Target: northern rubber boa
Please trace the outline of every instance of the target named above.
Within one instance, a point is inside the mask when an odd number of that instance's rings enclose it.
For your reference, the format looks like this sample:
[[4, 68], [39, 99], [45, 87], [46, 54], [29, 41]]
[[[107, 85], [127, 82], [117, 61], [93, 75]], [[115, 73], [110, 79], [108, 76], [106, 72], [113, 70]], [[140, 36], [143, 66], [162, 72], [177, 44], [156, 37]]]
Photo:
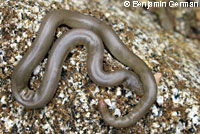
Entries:
[[[45, 106], [53, 96], [57, 88], [61, 73], [62, 65], [69, 52], [77, 45], [85, 45], [88, 53], [87, 60], [87, 66], [89, 77], [97, 84], [104, 87], [122, 84], [127, 88], [141, 95], [143, 95], [140, 101], [129, 114], [123, 117], [116, 118], [109, 113], [107, 106], [103, 99], [99, 99], [99, 109], [103, 119], [108, 124], [118, 128], [131, 126], [144, 116], [144, 115], [153, 104], [156, 98], [157, 86], [153, 74], [146, 64], [126, 47], [111, 28], [97, 19], [74, 12], [62, 9], [49, 12], [42, 21], [41, 25], [36, 38], [31, 47], [16, 66], [12, 75], [12, 91], [13, 95], [17, 101], [26, 107], [31, 108], [40, 108]], [[47, 68], [45, 72], [44, 77], [38, 90], [34, 92], [28, 88], [28, 81], [30, 76], [36, 66], [42, 61], [49, 50], [50, 52], [48, 59]], [[104, 45], [114, 57], [122, 63], [132, 68], [136, 73], [123, 69], [106, 73], [103, 69], [103, 55]], [[53, 41], [56, 29], [61, 23], [73, 29], [63, 35], [53, 44]], [[52, 43], [52, 48], [50, 49]]]

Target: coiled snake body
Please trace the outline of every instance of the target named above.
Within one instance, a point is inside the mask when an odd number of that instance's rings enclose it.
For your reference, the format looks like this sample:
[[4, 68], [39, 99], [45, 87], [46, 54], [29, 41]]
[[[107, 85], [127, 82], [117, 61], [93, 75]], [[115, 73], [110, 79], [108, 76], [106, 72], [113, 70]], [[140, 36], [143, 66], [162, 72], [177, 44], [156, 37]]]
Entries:
[[[140, 101], [129, 114], [123, 117], [116, 118], [109, 113], [107, 106], [103, 99], [99, 99], [99, 109], [103, 119], [106, 123], [115, 127], [129, 127], [142, 118], [152, 105], [156, 98], [157, 87], [152, 73], [145, 63], [138, 57], [126, 48], [111, 28], [104, 24], [100, 21], [92, 17], [61, 9], [59, 10], [53, 11], [46, 15], [43, 20], [36, 38], [32, 46], [19, 62], [15, 68], [12, 77], [12, 91], [13, 95], [17, 101], [26, 107], [31, 108], [41, 108], [47, 104], [53, 96], [57, 88], [61, 73], [62, 65], [69, 52], [77, 45], [85, 45], [88, 53], [87, 60], [87, 66], [89, 77], [97, 84], [104, 87], [109, 86], [115, 86], [123, 83], [126, 88], [134, 91], [138, 94], [143, 94], [143, 95]], [[52, 45], [56, 29], [60, 24], [65, 24], [72, 29], [60, 37], [52, 46], [48, 59], [47, 68], [42, 82], [39, 89], [35, 92], [29, 89], [28, 82], [30, 76], [34, 69], [42, 60]], [[103, 69], [103, 60], [104, 44], [112, 54], [112, 55], [122, 63], [132, 68], [136, 73], [123, 69], [111, 72], [105, 72]]]

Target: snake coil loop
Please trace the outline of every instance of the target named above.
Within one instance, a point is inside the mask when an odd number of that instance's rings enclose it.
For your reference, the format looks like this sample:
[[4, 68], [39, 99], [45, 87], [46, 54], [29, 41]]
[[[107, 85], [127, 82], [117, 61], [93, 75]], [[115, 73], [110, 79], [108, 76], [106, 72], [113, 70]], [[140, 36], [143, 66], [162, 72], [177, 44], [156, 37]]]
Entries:
[[[145, 63], [138, 57], [126, 48], [111, 28], [104, 24], [100, 21], [92, 17], [61, 9], [59, 10], [53, 11], [46, 15], [43, 20], [36, 38], [32, 46], [19, 62], [15, 68], [12, 77], [12, 91], [13, 95], [18, 102], [28, 108], [40, 108], [45, 106], [53, 96], [57, 88], [61, 73], [62, 65], [68, 54], [75, 46], [80, 44], [86, 46], [88, 54], [87, 59], [87, 66], [89, 77], [97, 84], [104, 87], [109, 86], [115, 86], [123, 83], [125, 87], [139, 94], [144, 94], [140, 101], [130, 113], [123, 117], [116, 118], [109, 113], [107, 106], [103, 99], [99, 99], [99, 109], [103, 119], [108, 124], [117, 128], [124, 127], [128, 127], [132, 125], [145, 115], [145, 114], [153, 104], [156, 98], [157, 86], [152, 73]], [[39, 89], [35, 92], [28, 89], [28, 82], [29, 78], [34, 69], [43, 59], [49, 50], [53, 41], [56, 28], [61, 24], [65, 24], [72, 29], [60, 37], [52, 46], [48, 59], [47, 68], [42, 82]], [[115, 58], [124, 64], [132, 68], [136, 73], [123, 69], [112, 72], [105, 72], [103, 69], [103, 61], [104, 47], [103, 43]]]

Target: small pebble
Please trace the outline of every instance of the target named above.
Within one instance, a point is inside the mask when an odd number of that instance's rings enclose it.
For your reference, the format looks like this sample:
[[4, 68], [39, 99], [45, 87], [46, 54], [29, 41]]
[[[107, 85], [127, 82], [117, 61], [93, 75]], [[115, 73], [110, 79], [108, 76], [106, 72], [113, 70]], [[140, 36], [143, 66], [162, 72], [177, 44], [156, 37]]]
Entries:
[[39, 64], [34, 70], [33, 74], [36, 75], [40, 72], [41, 66]]

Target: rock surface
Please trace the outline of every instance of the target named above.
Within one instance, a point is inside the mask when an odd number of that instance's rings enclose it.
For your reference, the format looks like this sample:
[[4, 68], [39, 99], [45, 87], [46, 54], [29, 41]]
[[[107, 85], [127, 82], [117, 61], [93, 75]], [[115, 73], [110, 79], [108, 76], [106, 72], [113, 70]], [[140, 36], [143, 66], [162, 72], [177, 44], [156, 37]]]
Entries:
[[[110, 134], [117, 133], [135, 133], [142, 134], [173, 133], [175, 134], [200, 133], [200, 70], [200, 46], [197, 40], [188, 39], [177, 33], [173, 32], [165, 32], [154, 20], [155, 16], [144, 10], [139, 10], [131, 11], [123, 7], [123, 3], [118, 1], [112, 2], [105, 0], [100, 1], [82, 0], [72, 0], [40, 1], [34, 2], [30, 1], [26, 2], [21, 0], [15, 1], [4, 0], [0, 2], [0, 77], [0, 133], [89, 133], [106, 133]], [[148, 113], [132, 127], [123, 129], [117, 129], [106, 125], [101, 118], [97, 107], [98, 101], [98, 97], [104, 97], [107, 104], [115, 116], [122, 116], [128, 113], [139, 100], [134, 93], [122, 88], [122, 86], [102, 88], [93, 83], [87, 75], [86, 60], [87, 53], [84, 47], [77, 47], [70, 53], [70, 58], [66, 60], [63, 66], [62, 74], [59, 86], [54, 97], [48, 105], [43, 108], [35, 110], [27, 109], [16, 102], [11, 93], [11, 77], [13, 70], [17, 63], [32, 44], [32, 42], [35, 38], [42, 19], [49, 11], [62, 8], [75, 11], [88, 15], [93, 16], [107, 23], [113, 29], [128, 48], [142, 59], [151, 68], [153, 73], [160, 72], [162, 76], [158, 86], [157, 100]], [[30, 87], [36, 91], [39, 86], [44, 73], [47, 57], [41, 64], [37, 66], [32, 75], [30, 81]], [[120, 68], [127, 68], [116, 60], [105, 50], [104, 61], [104, 70], [116, 70]], [[65, 27], [58, 28], [56, 36], [59, 37], [62, 33], [66, 31]]]

